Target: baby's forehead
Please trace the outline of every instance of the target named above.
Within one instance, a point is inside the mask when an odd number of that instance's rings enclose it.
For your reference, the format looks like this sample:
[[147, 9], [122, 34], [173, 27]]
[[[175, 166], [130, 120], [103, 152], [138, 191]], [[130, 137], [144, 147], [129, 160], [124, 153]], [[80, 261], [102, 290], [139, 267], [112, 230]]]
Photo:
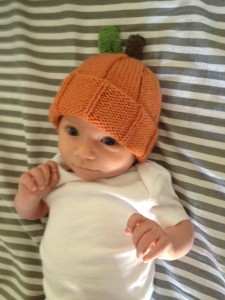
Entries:
[[61, 120], [69, 122], [74, 122], [79, 121], [79, 118], [81, 120], [81, 118], [76, 117], [78, 116], [65, 115], [62, 115], [61, 118]]

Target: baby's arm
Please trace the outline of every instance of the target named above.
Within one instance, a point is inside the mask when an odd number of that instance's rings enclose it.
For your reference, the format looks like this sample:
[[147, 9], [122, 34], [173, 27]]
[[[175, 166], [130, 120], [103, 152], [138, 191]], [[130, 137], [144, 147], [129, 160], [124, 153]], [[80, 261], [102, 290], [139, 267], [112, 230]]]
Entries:
[[129, 219], [125, 230], [128, 235], [132, 235], [132, 240], [135, 246], [137, 253], [137, 257], [141, 259], [145, 262], [147, 262], [156, 258], [164, 259], [169, 260], [174, 260], [182, 257], [186, 255], [190, 250], [192, 246], [194, 238], [194, 234], [193, 227], [190, 221], [186, 220], [182, 221], [174, 226], [164, 229], [156, 222], [146, 218], [138, 213], [134, 213]]
[[14, 204], [17, 211], [19, 215], [26, 219], [33, 220], [40, 219], [48, 213], [48, 207], [42, 199], [53, 189], [58, 182], [59, 179], [58, 168], [56, 163], [52, 161], [48, 161], [48, 162], [32, 169], [29, 171], [22, 174], [19, 180], [19, 185], [17, 193], [14, 200]]

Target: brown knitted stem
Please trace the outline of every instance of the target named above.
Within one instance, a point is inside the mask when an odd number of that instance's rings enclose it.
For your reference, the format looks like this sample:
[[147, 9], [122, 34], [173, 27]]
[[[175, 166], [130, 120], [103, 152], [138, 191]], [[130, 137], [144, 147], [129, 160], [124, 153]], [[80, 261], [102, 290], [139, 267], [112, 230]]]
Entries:
[[139, 59], [142, 59], [142, 50], [145, 44], [145, 39], [141, 36], [137, 34], [138, 35], [130, 35], [129, 38], [127, 46], [125, 51], [128, 56]]

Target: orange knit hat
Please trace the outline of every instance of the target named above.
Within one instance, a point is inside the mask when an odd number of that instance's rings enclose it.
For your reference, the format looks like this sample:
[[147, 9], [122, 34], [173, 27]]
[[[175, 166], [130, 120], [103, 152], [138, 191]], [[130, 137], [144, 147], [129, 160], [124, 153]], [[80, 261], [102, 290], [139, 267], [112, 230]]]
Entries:
[[158, 130], [157, 126], [161, 107], [161, 98], [159, 82], [156, 76], [140, 61], [125, 54], [102, 54], [93, 56], [88, 59], [79, 67], [68, 75], [62, 84], [50, 109], [50, 120], [57, 128], [62, 115], [76, 116], [83, 119], [99, 129], [104, 131], [119, 142], [123, 146], [133, 153], [139, 162], [144, 161], [153, 148], [158, 134]]

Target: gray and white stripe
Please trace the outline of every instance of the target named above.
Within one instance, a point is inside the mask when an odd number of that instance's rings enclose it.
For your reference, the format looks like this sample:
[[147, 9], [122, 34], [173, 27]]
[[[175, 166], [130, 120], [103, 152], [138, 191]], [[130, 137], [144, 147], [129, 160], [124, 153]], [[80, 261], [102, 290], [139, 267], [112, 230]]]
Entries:
[[225, 203], [225, 178], [224, 174], [225, 156], [225, 27], [224, 19], [225, 5], [223, 0], [200, 0], [124, 1], [83, 0], [69, 1], [11, 1], [1, 0], [0, 6], [0, 181], [0, 300], [43, 300], [41, 267], [38, 251], [38, 246], [44, 230], [44, 220], [33, 222], [21, 220], [14, 211], [12, 201], [17, 188], [18, 177], [23, 171], [48, 159], [56, 152], [56, 136], [53, 128], [48, 121], [48, 108], [62, 79], [69, 72], [92, 54], [98, 53], [97, 42], [99, 29], [104, 25], [115, 25], [119, 27], [124, 46], [129, 35], [133, 33], [142, 34], [146, 39], [147, 44], [144, 49], [144, 61], [158, 76], [162, 85], [163, 103], [159, 127], [160, 136], [151, 158], [168, 168], [171, 172], [175, 189], [194, 224], [196, 233], [195, 244], [190, 254], [176, 262], [157, 261], [156, 268], [154, 300], [170, 299], [189, 300], [196, 299], [213, 300], [223, 300], [225, 293], [225, 238], [224, 229]]

